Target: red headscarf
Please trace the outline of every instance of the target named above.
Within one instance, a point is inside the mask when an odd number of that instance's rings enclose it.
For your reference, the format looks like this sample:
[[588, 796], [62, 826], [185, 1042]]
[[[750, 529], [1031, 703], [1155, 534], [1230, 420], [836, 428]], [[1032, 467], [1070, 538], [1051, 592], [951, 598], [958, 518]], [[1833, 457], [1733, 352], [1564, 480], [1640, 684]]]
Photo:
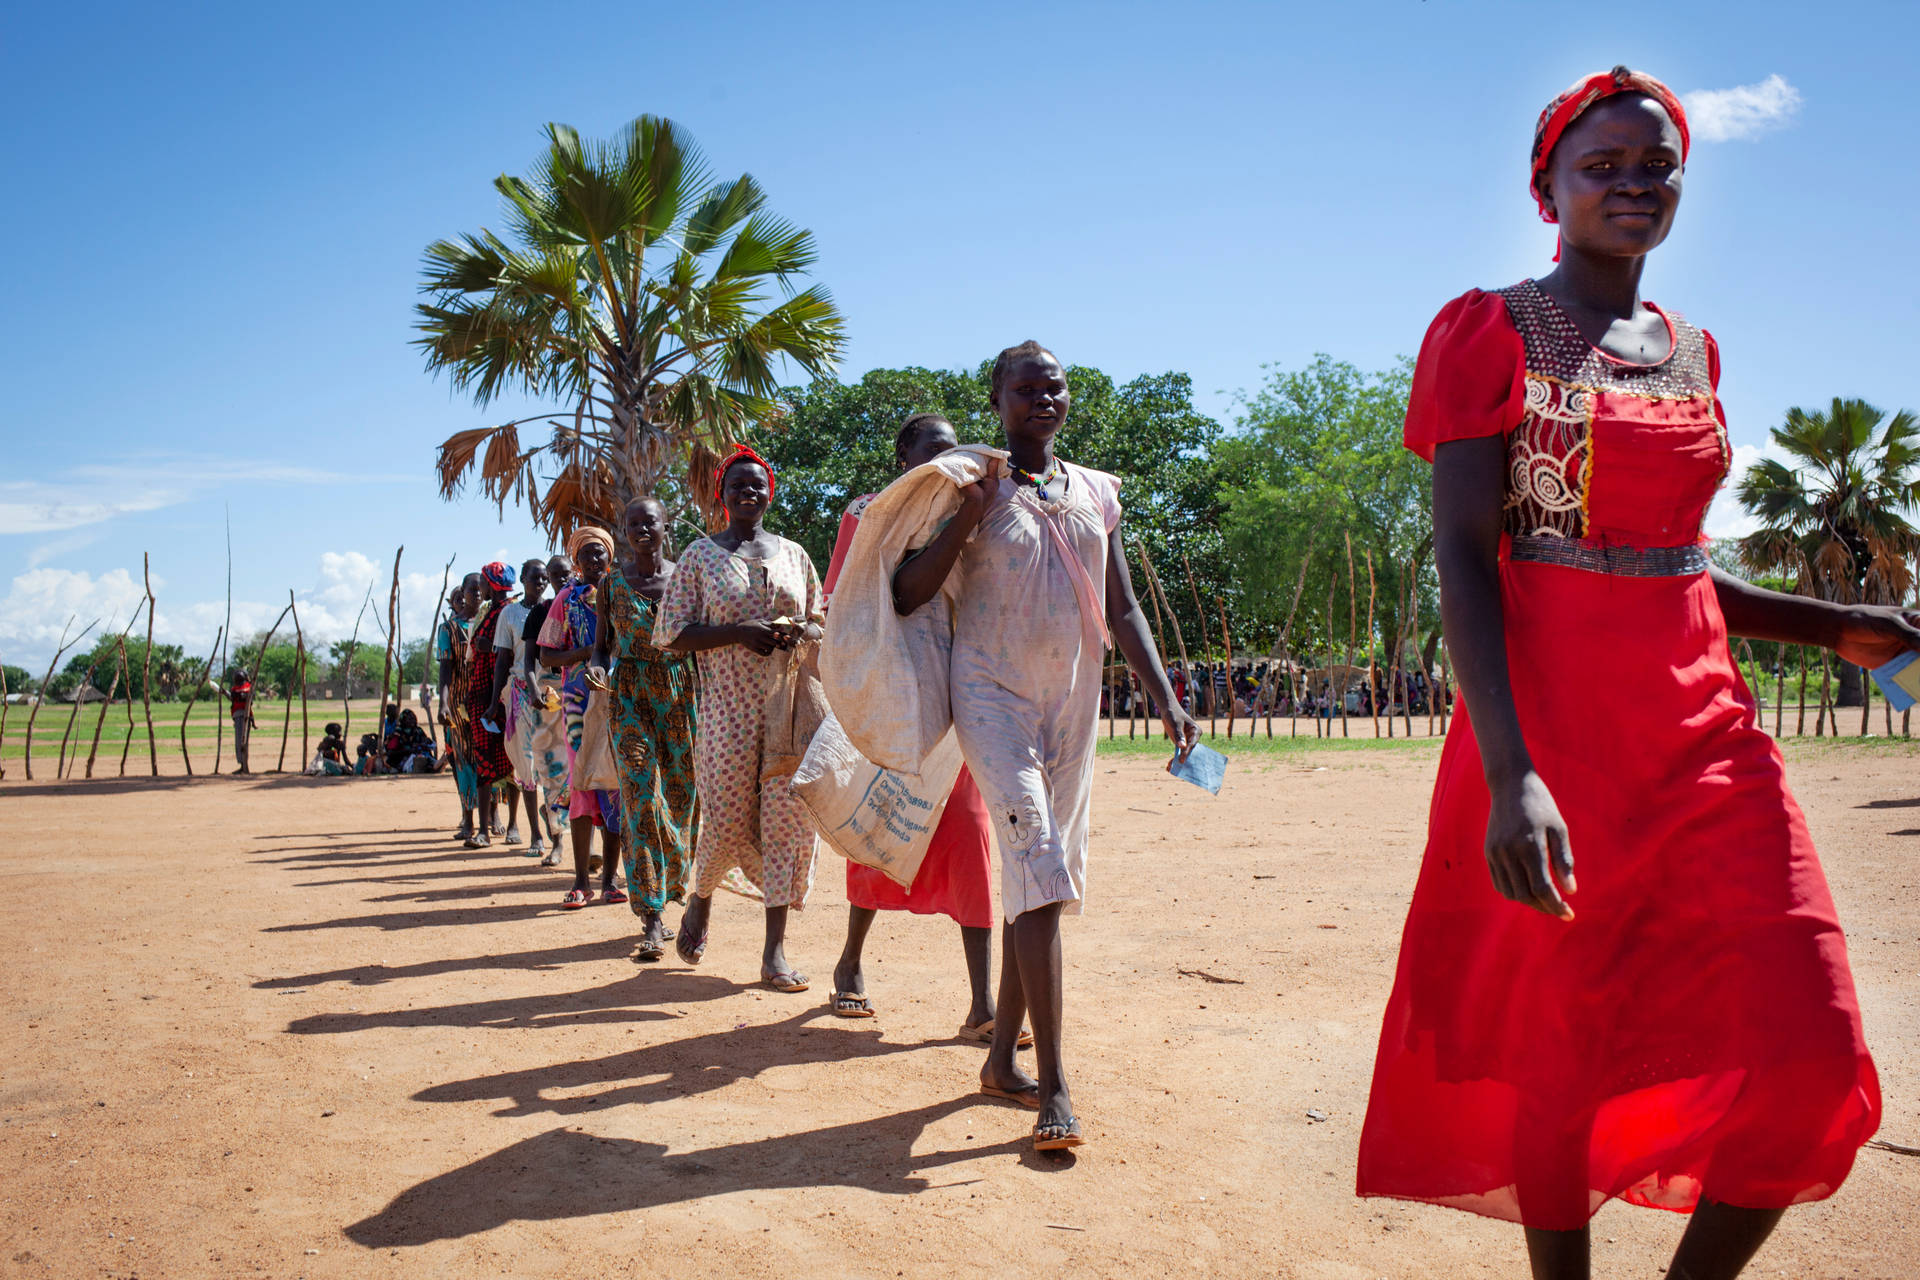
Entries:
[[1674, 92], [1656, 77], [1621, 66], [1585, 77], [1554, 98], [1542, 112], [1537, 122], [1532, 149], [1529, 184], [1543, 221], [1554, 223], [1558, 220], [1541, 195], [1540, 184], [1555, 147], [1563, 134], [1589, 107], [1608, 97], [1623, 93], [1642, 93], [1660, 103], [1675, 123], [1681, 138], [1681, 160], [1684, 165], [1690, 145], [1690, 132], [1684, 108]]
[[715, 473], [713, 500], [716, 506], [722, 505], [722, 493], [726, 474], [733, 465], [742, 461], [751, 461], [761, 466], [768, 476], [769, 498], [770, 503], [775, 493], [774, 470], [768, 462], [746, 444], [736, 444], [734, 451], [721, 462]]

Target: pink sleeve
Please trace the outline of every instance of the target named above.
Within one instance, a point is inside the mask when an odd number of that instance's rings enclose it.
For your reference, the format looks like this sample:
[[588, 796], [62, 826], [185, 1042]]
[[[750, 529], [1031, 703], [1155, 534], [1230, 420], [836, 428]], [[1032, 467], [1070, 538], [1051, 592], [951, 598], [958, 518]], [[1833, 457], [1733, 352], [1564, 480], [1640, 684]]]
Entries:
[[1119, 525], [1123, 513], [1118, 494], [1123, 482], [1119, 477], [1102, 473], [1102, 477], [1107, 483], [1102, 487], [1101, 506], [1107, 532], [1111, 533]]
[[564, 650], [572, 647], [567, 634], [567, 616], [566, 603], [572, 587], [564, 587], [554, 597], [537, 638], [540, 647]]
[[1418, 359], [1410, 393], [1403, 438], [1406, 447], [1430, 462], [1438, 445], [1453, 440], [1502, 435], [1518, 424], [1522, 415], [1525, 392], [1524, 346], [1499, 295], [1472, 290], [1443, 307], [1427, 331]]
[[859, 517], [855, 509], [863, 504], [857, 503], [843, 514], [824, 580], [824, 591], [830, 598], [859, 523]]

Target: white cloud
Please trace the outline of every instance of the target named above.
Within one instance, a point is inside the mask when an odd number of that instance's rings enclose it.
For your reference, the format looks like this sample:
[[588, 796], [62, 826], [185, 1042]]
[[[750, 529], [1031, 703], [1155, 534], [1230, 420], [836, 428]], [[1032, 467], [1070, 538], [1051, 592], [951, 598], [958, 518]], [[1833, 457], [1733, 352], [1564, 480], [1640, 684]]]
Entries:
[[[13, 578], [0, 602], [0, 660], [29, 669], [38, 679], [59, 643], [62, 625], [77, 617], [76, 628], [98, 618], [102, 629], [118, 631], [144, 599], [143, 587], [125, 568], [94, 575], [80, 571], [35, 567]], [[348, 639], [360, 617], [359, 643], [383, 649], [392, 562], [379, 563], [357, 551], [321, 553], [312, 585], [294, 592], [301, 631], [311, 652], [324, 652], [333, 641]], [[181, 645], [192, 658], [203, 658], [228, 615], [225, 598], [180, 603], [168, 600], [163, 579], [155, 574], [154, 638], [159, 643]], [[440, 595], [441, 566], [409, 571], [402, 561], [399, 631], [403, 644], [428, 637]], [[270, 601], [235, 599], [232, 605], [232, 643], [247, 641], [276, 622], [288, 602], [284, 596]], [[294, 633], [291, 617], [280, 624], [279, 637], [291, 639]]]
[[1787, 124], [1797, 112], [1802, 102], [1802, 94], [1783, 77], [1776, 72], [1758, 83], [1717, 90], [1698, 90], [1681, 95], [1693, 136], [1711, 142], [1750, 140]]
[[123, 514], [149, 511], [180, 504], [211, 488], [236, 483], [289, 484], [392, 483], [412, 481], [419, 477], [378, 474], [347, 474], [272, 462], [173, 455], [148, 455], [110, 464], [89, 464], [69, 468], [50, 478], [0, 483], [0, 535], [51, 533], [103, 523]]

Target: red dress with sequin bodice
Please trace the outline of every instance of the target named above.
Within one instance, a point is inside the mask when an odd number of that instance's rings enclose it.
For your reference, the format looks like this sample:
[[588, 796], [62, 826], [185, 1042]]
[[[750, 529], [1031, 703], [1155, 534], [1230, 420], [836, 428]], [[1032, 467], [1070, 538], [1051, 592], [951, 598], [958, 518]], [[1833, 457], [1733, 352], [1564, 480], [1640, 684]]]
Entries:
[[1358, 1166], [1359, 1193], [1433, 1201], [1546, 1229], [1577, 1229], [1609, 1198], [1686, 1211], [1703, 1196], [1740, 1207], [1775, 1208], [1831, 1195], [1878, 1124], [1880, 1100], [1834, 906], [1774, 741], [1755, 724], [1755, 704], [1733, 661], [1701, 537], [1701, 520], [1729, 465], [1712, 338], [1669, 312], [1672, 353], [1657, 365], [1627, 365], [1596, 350], [1532, 281], [1495, 293], [1472, 292], [1445, 307], [1426, 334], [1405, 425], [1407, 446], [1427, 458], [1446, 440], [1504, 434], [1510, 452], [1500, 566], [1507, 656], [1519, 722], [1534, 764], [1566, 819], [1577, 873], [1576, 919], [1566, 924], [1498, 896], [1483, 857], [1490, 798], [1464, 706], [1443, 749], [1425, 849], [1382, 1032]]

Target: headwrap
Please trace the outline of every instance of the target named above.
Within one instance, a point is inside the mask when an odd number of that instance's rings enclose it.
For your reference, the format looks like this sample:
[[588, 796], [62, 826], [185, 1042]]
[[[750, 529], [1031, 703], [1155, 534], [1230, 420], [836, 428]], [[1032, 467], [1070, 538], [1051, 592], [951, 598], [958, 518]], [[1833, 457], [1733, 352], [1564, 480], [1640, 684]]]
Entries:
[[484, 580], [494, 590], [503, 591], [513, 586], [517, 578], [513, 568], [497, 560], [486, 565], [481, 572]]
[[583, 548], [590, 543], [600, 543], [610, 566], [616, 558], [616, 550], [614, 540], [608, 532], [596, 525], [583, 524], [576, 527], [568, 536], [566, 545], [567, 557], [577, 563]]
[[721, 504], [725, 476], [732, 466], [742, 461], [752, 461], [761, 466], [767, 473], [769, 489], [769, 502], [773, 498], [775, 490], [774, 470], [766, 460], [746, 444], [736, 444], [734, 452], [721, 461], [715, 473], [713, 501], [717, 505]]
[[[1642, 93], [1659, 102], [1676, 125], [1681, 137], [1681, 159], [1684, 166], [1690, 146], [1690, 131], [1684, 108], [1674, 92], [1656, 77], [1618, 65], [1610, 71], [1586, 76], [1550, 101], [1538, 119], [1532, 147], [1529, 184], [1543, 221], [1557, 223], [1557, 217], [1548, 207], [1539, 187], [1555, 148], [1565, 131], [1589, 108], [1601, 100], [1622, 93]], [[1558, 247], [1554, 259], [1559, 260]]]

